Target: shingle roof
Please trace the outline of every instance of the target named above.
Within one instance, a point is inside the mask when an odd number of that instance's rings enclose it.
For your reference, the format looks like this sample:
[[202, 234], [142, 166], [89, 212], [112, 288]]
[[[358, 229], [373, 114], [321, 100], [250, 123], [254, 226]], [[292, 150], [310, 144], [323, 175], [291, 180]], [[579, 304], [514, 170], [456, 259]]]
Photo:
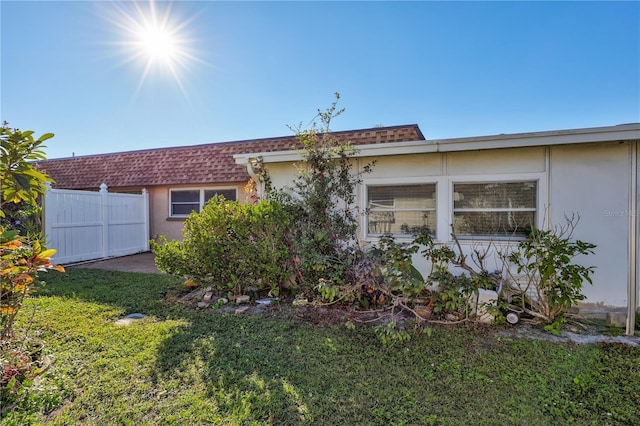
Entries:
[[[161, 185], [239, 183], [248, 181], [249, 176], [244, 166], [235, 164], [233, 155], [244, 153], [282, 151], [299, 147], [294, 136], [283, 137], [155, 149], [56, 159], [39, 162], [37, 168], [44, 171], [56, 181], [53, 187], [68, 189], [94, 189], [104, 182], [111, 188], [126, 187], [139, 187]], [[342, 141], [349, 141], [354, 145], [372, 144], [424, 140], [424, 136], [417, 125], [409, 125], [356, 130], [332, 133], [335, 137]]]

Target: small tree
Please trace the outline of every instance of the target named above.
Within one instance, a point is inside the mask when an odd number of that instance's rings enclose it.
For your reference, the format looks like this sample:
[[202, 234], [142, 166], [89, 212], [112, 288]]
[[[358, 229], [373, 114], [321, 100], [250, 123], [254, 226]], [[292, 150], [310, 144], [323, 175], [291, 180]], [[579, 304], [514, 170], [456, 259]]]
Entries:
[[[343, 285], [348, 280], [349, 268], [353, 261], [357, 243], [356, 233], [358, 222], [358, 210], [355, 200], [355, 186], [361, 182], [361, 174], [353, 171], [352, 158], [357, 152], [350, 143], [338, 140], [331, 132], [330, 126], [333, 119], [343, 113], [344, 109], [338, 109], [337, 105], [340, 95], [335, 93], [336, 99], [326, 111], [318, 110], [317, 118], [320, 124], [314, 121], [309, 129], [304, 130], [301, 124], [291, 128], [302, 146], [302, 160], [298, 167], [298, 175], [291, 188], [272, 192], [269, 197], [287, 205], [293, 219], [291, 248], [297, 269], [299, 280], [304, 292], [311, 290], [321, 282], [330, 285]], [[366, 166], [364, 171], [368, 172], [371, 166]]]

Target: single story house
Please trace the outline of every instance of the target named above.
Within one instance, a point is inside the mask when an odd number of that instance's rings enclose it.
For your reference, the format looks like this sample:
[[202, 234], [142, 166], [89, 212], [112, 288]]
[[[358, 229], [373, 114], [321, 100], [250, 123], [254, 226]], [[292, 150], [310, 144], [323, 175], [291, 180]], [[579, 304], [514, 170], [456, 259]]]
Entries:
[[[383, 233], [393, 233], [401, 241], [417, 229], [428, 229], [438, 242], [452, 244], [451, 229], [455, 229], [463, 249], [469, 253], [491, 241], [496, 251], [522, 237], [531, 226], [540, 228], [565, 224], [565, 217], [580, 216], [573, 237], [597, 245], [594, 255], [579, 259], [586, 266], [596, 266], [592, 285], [585, 284], [583, 291], [587, 298], [583, 307], [602, 312], [625, 308], [632, 322], [639, 305], [639, 227], [640, 205], [638, 164], [640, 160], [640, 123], [604, 127], [436, 140], [418, 140], [391, 144], [361, 145], [354, 161], [358, 171], [375, 159], [375, 166], [370, 174], [365, 174], [357, 195], [361, 208], [369, 210], [360, 223], [359, 238], [365, 242], [372, 242]], [[295, 150], [234, 154], [235, 163], [249, 167], [259, 161], [276, 188], [290, 184], [296, 173], [293, 164], [301, 158]], [[430, 267], [424, 259], [415, 258], [413, 263], [425, 273]]]
[[[460, 237], [464, 250], [470, 251], [491, 241], [497, 249], [518, 240], [531, 226], [544, 227], [565, 223], [565, 216], [578, 215], [580, 219], [573, 237], [597, 245], [594, 255], [579, 260], [596, 267], [592, 285], [584, 285], [587, 305], [604, 311], [626, 308], [628, 318], [634, 318], [639, 305], [638, 291], [640, 184], [638, 165], [640, 161], [640, 123], [613, 126], [426, 141], [417, 125], [384, 127], [335, 133], [336, 137], [351, 141], [359, 150], [353, 160], [358, 171], [375, 159], [374, 171], [364, 176], [357, 195], [361, 209], [369, 211], [363, 217], [358, 236], [365, 242], [372, 242], [383, 233], [394, 233], [400, 241], [418, 229], [428, 229], [439, 243], [451, 243], [452, 226]], [[212, 195], [219, 193], [230, 199], [243, 199], [243, 188], [258, 169], [266, 169], [275, 188], [290, 185], [296, 174], [295, 163], [301, 159], [295, 137], [287, 137], [127, 152], [43, 161], [38, 165], [55, 179], [57, 188], [96, 190], [103, 181], [114, 192], [148, 190], [150, 202], [150, 237], [165, 235], [170, 239], [181, 237], [182, 221], [191, 210], [200, 208]], [[424, 259], [416, 259], [416, 265], [425, 272], [429, 267]]]
[[[109, 192], [140, 193], [145, 188], [149, 197], [149, 236], [155, 240], [162, 235], [170, 239], [182, 239], [182, 223], [192, 210], [199, 210], [212, 196], [219, 194], [230, 200], [244, 201], [247, 196], [245, 189], [251, 178], [246, 166], [235, 163], [233, 156], [246, 152], [265, 152], [289, 150], [295, 152], [300, 146], [295, 136], [143, 150], [55, 159], [39, 162], [36, 166], [56, 180], [52, 188], [98, 191], [101, 184], [106, 184]], [[333, 133], [336, 138], [357, 145], [392, 144], [425, 139], [417, 124], [337, 132]]]

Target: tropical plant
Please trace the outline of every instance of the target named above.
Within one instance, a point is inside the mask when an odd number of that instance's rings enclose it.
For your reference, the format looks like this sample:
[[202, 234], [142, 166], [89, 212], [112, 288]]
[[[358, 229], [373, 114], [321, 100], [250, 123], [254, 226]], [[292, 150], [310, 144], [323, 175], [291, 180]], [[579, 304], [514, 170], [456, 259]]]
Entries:
[[18, 230], [6, 231], [0, 226], [0, 371], [3, 375], [0, 379], [0, 400], [9, 405], [17, 401], [24, 396], [26, 390], [32, 383], [32, 379], [41, 372], [37, 365], [38, 359], [34, 357], [31, 348], [21, 346], [21, 339], [17, 339], [14, 335], [14, 321], [26, 298], [37, 283], [38, 272], [50, 269], [65, 271], [62, 267], [51, 264], [50, 259], [55, 253], [54, 249], [47, 250], [37, 241], [31, 242], [27, 239], [18, 235]]
[[[4, 122], [0, 129], [0, 353], [0, 370], [2, 374], [0, 381], [0, 398], [4, 404], [3, 409], [22, 399], [32, 384], [32, 379], [42, 371], [37, 365], [39, 353], [34, 353], [32, 348], [24, 345], [25, 336], [15, 336], [14, 321], [26, 298], [38, 283], [38, 273], [50, 269], [65, 271], [62, 267], [51, 264], [50, 258], [55, 254], [55, 250], [46, 248], [42, 243], [43, 237], [37, 220], [41, 210], [37, 203], [38, 197], [44, 193], [52, 179], [35, 168], [33, 161], [46, 159], [43, 149], [43, 142], [53, 137], [53, 133], [46, 133], [36, 140], [32, 131], [23, 131], [8, 128], [8, 123]], [[25, 235], [20, 236], [21, 230]]]
[[594, 266], [584, 266], [576, 262], [576, 257], [592, 254], [596, 245], [578, 240], [573, 240], [573, 235], [579, 220], [579, 216], [566, 217], [566, 223], [546, 230], [533, 229], [526, 240], [520, 242], [515, 250], [500, 255], [507, 266], [506, 270], [511, 278], [508, 291], [512, 293], [511, 298], [528, 314], [549, 325], [559, 320], [558, 327], [562, 324], [562, 316], [571, 307], [586, 297], [582, 293], [582, 287], [585, 282], [592, 283], [591, 276], [594, 271]]
[[[486, 260], [493, 244], [488, 244], [483, 247], [476, 246], [470, 255], [465, 254], [458, 238], [452, 229], [451, 236], [454, 242], [452, 246], [445, 244], [436, 244], [431, 235], [426, 232], [422, 232], [415, 237], [414, 242], [422, 247], [421, 254], [430, 261], [432, 268], [427, 278], [427, 285], [433, 289], [432, 294], [433, 313], [440, 316], [445, 316], [449, 314], [458, 319], [468, 318], [473, 312], [470, 308], [473, 298], [477, 296], [479, 289], [496, 289], [501, 279], [501, 274], [494, 272], [489, 272]], [[454, 275], [455, 269], [463, 271]]]
[[[0, 128], [0, 207], [4, 207], [4, 203], [16, 203], [25, 202], [32, 205], [36, 204], [37, 197], [46, 191], [46, 184], [54, 182], [51, 178], [34, 167], [33, 161], [46, 159], [43, 142], [54, 137], [53, 133], [46, 133], [35, 139], [31, 130], [22, 132], [18, 129], [10, 129], [6, 120]], [[0, 208], [0, 217], [6, 217], [4, 211]]]

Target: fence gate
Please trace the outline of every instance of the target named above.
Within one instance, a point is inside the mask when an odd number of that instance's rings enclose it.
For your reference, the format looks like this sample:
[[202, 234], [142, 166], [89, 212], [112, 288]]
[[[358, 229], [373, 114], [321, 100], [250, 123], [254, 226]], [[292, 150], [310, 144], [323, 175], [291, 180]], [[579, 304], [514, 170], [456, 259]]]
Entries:
[[44, 226], [47, 243], [47, 247], [56, 249], [57, 253], [52, 259], [56, 264], [61, 264], [133, 254], [149, 250], [149, 204], [147, 191], [143, 190], [141, 194], [108, 193], [106, 184], [101, 184], [99, 192], [71, 190], [49, 189], [44, 197]]

